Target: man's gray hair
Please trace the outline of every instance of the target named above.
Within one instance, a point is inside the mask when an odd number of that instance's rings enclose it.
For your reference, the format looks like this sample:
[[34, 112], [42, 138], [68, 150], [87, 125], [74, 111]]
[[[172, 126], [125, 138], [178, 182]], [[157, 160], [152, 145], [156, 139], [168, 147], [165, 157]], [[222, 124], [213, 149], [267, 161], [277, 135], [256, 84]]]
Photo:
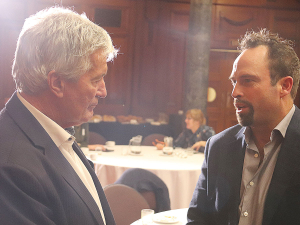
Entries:
[[47, 76], [50, 71], [54, 70], [56, 74], [63, 77], [68, 80], [75, 82], [84, 74], [91, 69], [92, 65], [90, 57], [96, 50], [100, 49], [104, 57], [110, 62], [116, 56], [118, 51], [114, 47], [110, 36], [104, 29], [90, 21], [84, 14], [80, 15], [72, 10], [56, 6], [41, 11], [27, 18], [18, 39], [13, 66], [12, 72], [18, 91], [22, 91], [28, 94], [36, 94], [48, 88], [47, 80]]

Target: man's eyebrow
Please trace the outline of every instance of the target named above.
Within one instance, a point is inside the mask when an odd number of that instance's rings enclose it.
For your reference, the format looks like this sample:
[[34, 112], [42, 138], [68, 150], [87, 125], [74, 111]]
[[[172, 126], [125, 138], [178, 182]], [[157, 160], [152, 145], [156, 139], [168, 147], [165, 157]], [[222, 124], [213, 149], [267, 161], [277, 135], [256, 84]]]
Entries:
[[255, 79], [253, 78], [258, 79], [259, 79], [259, 77], [255, 75], [249, 74], [243, 74], [245, 75], [241, 75], [240, 78], [250, 78]]
[[103, 73], [105, 74], [98, 75], [91, 80], [97, 80], [103, 78], [107, 75], [107, 73]]
[[[250, 74], [245, 74], [241, 75], [238, 77], [239, 79], [242, 78], [260, 78], [258, 76]], [[228, 76], [230, 77], [227, 79], [231, 80], [236, 78], [233, 76]]]

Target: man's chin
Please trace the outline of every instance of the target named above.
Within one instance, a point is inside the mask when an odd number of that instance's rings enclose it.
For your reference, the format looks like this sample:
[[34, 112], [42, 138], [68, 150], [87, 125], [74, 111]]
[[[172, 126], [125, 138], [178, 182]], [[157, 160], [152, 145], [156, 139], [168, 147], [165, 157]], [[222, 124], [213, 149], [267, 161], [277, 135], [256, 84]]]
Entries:
[[238, 122], [241, 126], [251, 126], [253, 123], [253, 116], [248, 114], [244, 115], [246, 114], [239, 114], [237, 113], [236, 115]]
[[89, 122], [92, 118], [93, 116], [93, 112], [91, 113], [89, 113], [85, 115], [85, 116], [80, 119], [79, 125], [81, 125], [81, 124]]

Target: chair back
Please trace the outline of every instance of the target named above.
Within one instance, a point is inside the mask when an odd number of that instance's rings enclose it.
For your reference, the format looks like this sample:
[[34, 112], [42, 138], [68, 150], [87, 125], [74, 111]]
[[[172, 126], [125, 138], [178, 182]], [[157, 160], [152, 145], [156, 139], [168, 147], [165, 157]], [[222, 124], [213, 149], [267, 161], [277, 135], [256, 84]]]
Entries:
[[146, 146], [151, 146], [153, 145], [152, 142], [156, 142], [155, 140], [157, 139], [159, 141], [164, 142], [164, 139], [165, 135], [156, 133], [152, 134], [151, 134], [145, 137], [142, 141], [141, 145]]
[[104, 191], [112, 212], [116, 223], [116, 225], [128, 225], [141, 218], [141, 210], [150, 208], [148, 204], [141, 194], [134, 189], [128, 186], [120, 184], [112, 184], [105, 187]]
[[105, 144], [107, 140], [101, 135], [95, 132], [91, 131], [89, 131], [88, 142], [89, 145], [100, 144], [105, 145]]
[[157, 212], [155, 213], [170, 210], [170, 201], [169, 192], [167, 187], [165, 183], [155, 174], [147, 170], [138, 168], [130, 168], [124, 172], [121, 176], [114, 184], [121, 184], [126, 185], [133, 188], [143, 195], [148, 202], [151, 207], [149, 207]]

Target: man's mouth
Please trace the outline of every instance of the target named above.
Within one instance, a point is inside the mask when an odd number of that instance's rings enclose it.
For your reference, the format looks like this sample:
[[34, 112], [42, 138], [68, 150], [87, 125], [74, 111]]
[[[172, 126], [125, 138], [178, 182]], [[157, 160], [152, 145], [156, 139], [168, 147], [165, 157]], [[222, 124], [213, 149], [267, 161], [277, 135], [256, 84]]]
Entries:
[[249, 103], [243, 101], [235, 100], [234, 103], [235, 108], [237, 113], [241, 113], [247, 111], [249, 108]]
[[93, 110], [97, 105], [98, 104], [93, 104], [88, 107], [89, 110]]

